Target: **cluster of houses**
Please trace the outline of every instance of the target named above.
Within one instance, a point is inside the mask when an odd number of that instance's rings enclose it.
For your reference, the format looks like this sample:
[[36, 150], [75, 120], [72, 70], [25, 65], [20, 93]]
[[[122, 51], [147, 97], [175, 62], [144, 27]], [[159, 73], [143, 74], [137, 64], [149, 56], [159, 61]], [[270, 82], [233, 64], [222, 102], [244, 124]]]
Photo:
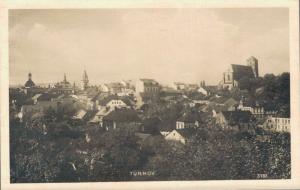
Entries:
[[[187, 84], [180, 82], [175, 82], [173, 88], [163, 86], [153, 79], [139, 79], [134, 82], [130, 80], [105, 84], [98, 86], [89, 86], [89, 81], [86, 71], [83, 71], [82, 85], [78, 88], [75, 84], [71, 85], [67, 80], [65, 74], [63, 80], [48, 88], [36, 86], [32, 79], [31, 72], [28, 76], [28, 80], [22, 88], [16, 89], [10, 89], [10, 106], [17, 111], [16, 117], [22, 121], [26, 114], [41, 114], [45, 111], [50, 108], [56, 109], [60, 106], [71, 106], [75, 111], [72, 117], [74, 122], [85, 123], [98, 126], [106, 130], [112, 130], [116, 129], [120, 126], [128, 125], [135, 127], [141, 137], [146, 137], [150, 135], [143, 133], [143, 128], [140, 109], [145, 104], [147, 99], [156, 98], [163, 99], [170, 103], [181, 103], [195, 111], [184, 112], [182, 116], [176, 120], [174, 127], [168, 130], [161, 130], [161, 134], [167, 141], [177, 141], [185, 144], [188, 138], [194, 134], [197, 128], [217, 126], [225, 130], [242, 130], [251, 131], [256, 127], [260, 127], [270, 131], [285, 132], [290, 132], [290, 118], [278, 118], [276, 110], [268, 109], [262, 106], [257, 102], [248, 100], [244, 98], [237, 100], [231, 97], [226, 97], [218, 94], [219, 86], [206, 86], [205, 81], [201, 81], [200, 85], [194, 84]], [[248, 66], [242, 66], [234, 65], [230, 71], [224, 73], [224, 79], [222, 85], [231, 88], [236, 85], [238, 85], [234, 79], [242, 74], [238, 72], [246, 73], [252, 77], [258, 77], [258, 70], [257, 59], [252, 57], [247, 60]], [[200, 94], [202, 98], [193, 99], [185, 93], [191, 91]]]

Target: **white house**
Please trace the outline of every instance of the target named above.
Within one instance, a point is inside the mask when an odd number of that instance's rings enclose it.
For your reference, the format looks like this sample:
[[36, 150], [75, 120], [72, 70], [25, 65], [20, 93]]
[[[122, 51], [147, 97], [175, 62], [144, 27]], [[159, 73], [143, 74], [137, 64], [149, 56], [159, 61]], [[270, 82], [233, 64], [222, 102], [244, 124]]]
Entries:
[[86, 115], [87, 111], [83, 109], [80, 109], [73, 117], [73, 119], [77, 119], [82, 120], [85, 115]]
[[120, 97], [116, 95], [111, 95], [99, 100], [95, 100], [95, 104], [98, 110], [102, 109], [101, 108], [101, 107], [114, 108], [130, 108], [131, 104], [131, 102], [128, 97], [123, 96], [125, 97]]
[[117, 99], [113, 99], [109, 101], [106, 105], [108, 107], [117, 107], [121, 108], [122, 107], [127, 107], [127, 103], [126, 105], [123, 100]]
[[281, 132], [290, 132], [290, 118], [286, 118], [272, 117], [268, 117], [266, 121], [264, 122], [263, 127], [264, 129], [272, 131]]
[[104, 92], [109, 92], [110, 90], [107, 84], [101, 84], [100, 87], [101, 91]]
[[172, 131], [168, 134], [165, 136], [165, 140], [169, 141], [173, 141], [183, 143], [181, 144], [186, 144], [190, 137], [194, 135], [196, 131], [194, 130], [196, 129], [188, 128], [187, 129], [183, 129], [177, 130], [176, 129]]
[[171, 131], [167, 136], [166, 134], [165, 138], [168, 142], [169, 141], [176, 141], [181, 143], [184, 144], [186, 143], [186, 139], [176, 130]]
[[199, 87], [197, 91], [200, 93], [201, 93], [206, 96], [208, 95], [208, 91], [204, 88], [203, 87]]
[[41, 94], [35, 94], [32, 98], [32, 99], [35, 105], [37, 102], [39, 97], [43, 95]]

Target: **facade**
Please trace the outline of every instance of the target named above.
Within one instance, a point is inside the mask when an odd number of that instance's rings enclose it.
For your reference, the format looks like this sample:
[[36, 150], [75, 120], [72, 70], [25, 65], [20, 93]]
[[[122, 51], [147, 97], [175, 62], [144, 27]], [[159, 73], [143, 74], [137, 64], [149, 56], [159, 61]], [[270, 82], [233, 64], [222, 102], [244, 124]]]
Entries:
[[120, 97], [116, 95], [109, 95], [105, 97], [104, 97], [101, 99], [94, 99], [96, 109], [98, 109], [98, 110], [102, 107], [109, 108], [107, 109], [124, 108], [130, 108], [132, 105], [130, 99], [126, 97]]
[[186, 89], [186, 84], [181, 82], [174, 82], [173, 85], [173, 87], [175, 90], [182, 91]]
[[274, 116], [276, 113], [276, 111], [272, 110], [265, 110], [265, 108], [257, 103], [252, 103], [241, 100], [237, 108], [238, 110], [245, 111], [250, 111], [252, 115], [256, 117], [257, 118], [262, 118], [266, 116]]
[[198, 128], [200, 127], [200, 123], [203, 123], [203, 119], [206, 117], [204, 112], [194, 111], [189, 111], [191, 112], [184, 113], [182, 117], [179, 118], [176, 122], [176, 129], [193, 129]]
[[258, 61], [255, 57], [251, 56], [251, 57], [247, 59], [247, 65], [240, 65], [232, 64], [230, 68], [225, 72], [223, 73], [223, 77], [221, 83], [222, 87], [231, 89], [234, 87], [238, 87], [239, 80], [243, 77], [254, 78], [255, 78], [259, 77], [258, 68]]
[[178, 142], [182, 144], [186, 144], [191, 137], [195, 134], [195, 129], [189, 128], [191, 129], [182, 129], [178, 130], [176, 129], [170, 132], [165, 136], [165, 140], [168, 141], [174, 142]]
[[263, 126], [263, 128], [270, 131], [283, 132], [290, 132], [290, 118], [271, 117], [268, 117], [264, 123]]
[[172, 131], [165, 136], [165, 139], [168, 141], [172, 141], [181, 142], [179, 143], [185, 144], [186, 142], [185, 136], [184, 138], [182, 135], [177, 131], [179, 130], [174, 130]]
[[158, 82], [157, 82], [153, 79], [139, 79], [136, 84], [136, 93], [140, 93], [146, 96], [151, 96], [158, 95], [160, 91], [160, 86]]

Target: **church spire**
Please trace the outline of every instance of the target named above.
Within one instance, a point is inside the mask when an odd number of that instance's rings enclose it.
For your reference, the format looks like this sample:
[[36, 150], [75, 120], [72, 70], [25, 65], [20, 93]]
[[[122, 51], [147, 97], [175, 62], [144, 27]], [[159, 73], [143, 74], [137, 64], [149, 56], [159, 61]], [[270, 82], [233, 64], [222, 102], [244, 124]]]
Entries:
[[64, 82], [66, 83], [67, 82], [66, 78], [66, 74], [64, 72]]

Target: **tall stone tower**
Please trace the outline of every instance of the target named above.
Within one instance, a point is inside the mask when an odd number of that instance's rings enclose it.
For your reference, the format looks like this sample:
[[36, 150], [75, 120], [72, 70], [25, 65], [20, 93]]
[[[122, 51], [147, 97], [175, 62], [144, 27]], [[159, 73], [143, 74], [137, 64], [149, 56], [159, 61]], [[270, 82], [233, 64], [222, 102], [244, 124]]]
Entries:
[[86, 70], [84, 70], [82, 80], [82, 90], [86, 90], [88, 86], [89, 81], [88, 76]]
[[247, 65], [251, 67], [254, 75], [256, 79], [258, 76], [259, 78], [258, 67], [258, 60], [253, 56], [251, 56], [251, 57], [247, 59]]

